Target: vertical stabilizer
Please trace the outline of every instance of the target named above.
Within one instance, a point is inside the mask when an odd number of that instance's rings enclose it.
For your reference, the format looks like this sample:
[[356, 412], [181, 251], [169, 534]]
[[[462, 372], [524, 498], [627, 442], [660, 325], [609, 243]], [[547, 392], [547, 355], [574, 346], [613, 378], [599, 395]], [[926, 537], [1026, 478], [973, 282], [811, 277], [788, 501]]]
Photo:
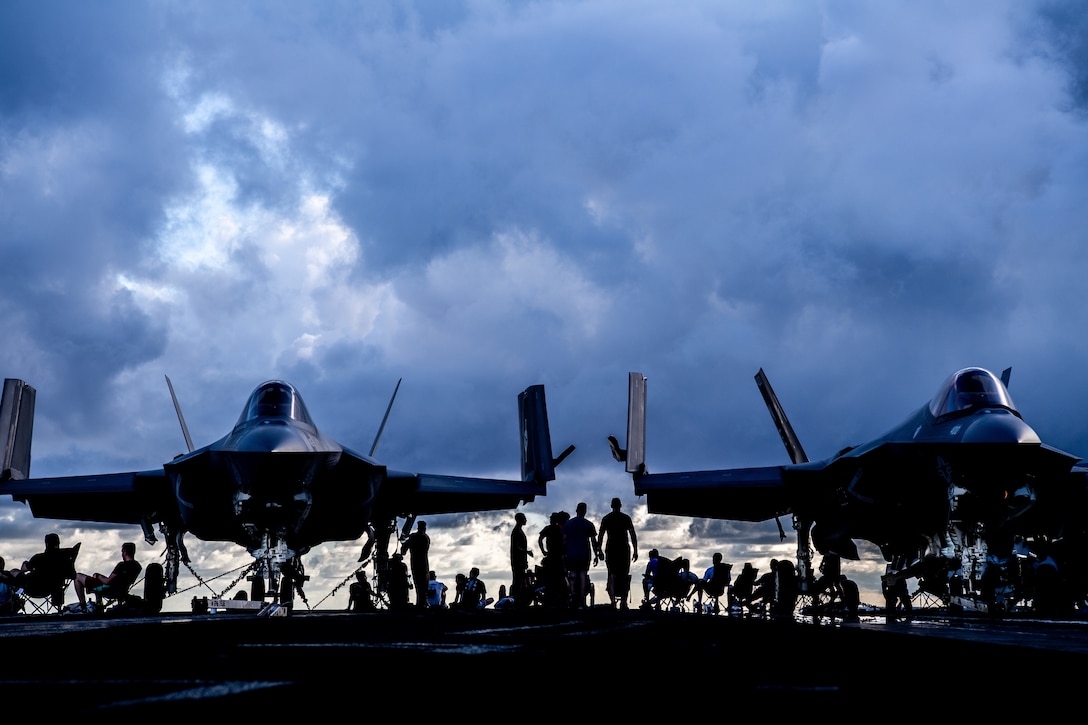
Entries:
[[627, 438], [626, 469], [628, 473], [641, 475], [646, 472], [645, 465], [645, 428], [646, 406], [646, 388], [647, 378], [639, 372], [629, 372], [629, 400]]
[[790, 456], [792, 462], [796, 464], [808, 462], [808, 458], [803, 449], [797, 437], [762, 368], [755, 375], [756, 382], [779, 432], [782, 440]]
[[520, 423], [522, 480], [526, 482], [534, 481], [541, 482], [555, 480], [554, 468], [556, 464], [553, 460], [544, 385], [534, 385], [521, 392], [518, 397]]
[[36, 390], [18, 379], [5, 379], [0, 408], [0, 450], [0, 480], [22, 480], [29, 476], [31, 460], [31, 444]]

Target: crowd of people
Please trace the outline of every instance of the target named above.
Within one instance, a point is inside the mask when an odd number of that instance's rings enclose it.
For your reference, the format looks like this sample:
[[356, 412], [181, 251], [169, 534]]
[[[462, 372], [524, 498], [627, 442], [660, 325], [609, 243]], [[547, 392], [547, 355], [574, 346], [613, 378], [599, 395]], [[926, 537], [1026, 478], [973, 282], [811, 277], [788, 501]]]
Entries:
[[[502, 584], [491, 597], [477, 567], [456, 575], [452, 590], [437, 577], [428, 557], [429, 542], [424, 521], [417, 522], [415, 532], [401, 539], [402, 546], [392, 557], [376, 591], [360, 570], [357, 583], [351, 586], [348, 608], [353, 611], [373, 611], [377, 602], [390, 609], [422, 608], [446, 610], [505, 609], [540, 607], [580, 609], [596, 606], [596, 590], [589, 571], [604, 561], [608, 607], [625, 610], [632, 606], [632, 565], [639, 560], [638, 536], [632, 518], [623, 511], [620, 498], [612, 498], [609, 512], [596, 524], [588, 518], [588, 503], [578, 502], [573, 516], [564, 511], [552, 512], [535, 539], [540, 556], [539, 564], [526, 529], [528, 520], [524, 512], [515, 512], [509, 538], [510, 584]], [[641, 609], [684, 608], [699, 613], [738, 612], [780, 617], [792, 616], [802, 589], [793, 563], [771, 559], [769, 569], [761, 574], [751, 562], [745, 563], [734, 580], [731, 564], [717, 551], [701, 577], [691, 569], [690, 560], [680, 556], [670, 559], [651, 548], [642, 576]], [[825, 577], [819, 583], [848, 608], [857, 587], [843, 577], [833, 581]], [[411, 589], [415, 589], [414, 605], [409, 603]], [[411, 567], [404, 562], [405, 553], [411, 557]]]
[[[620, 498], [612, 498], [608, 513], [596, 524], [588, 518], [588, 504], [579, 501], [572, 516], [563, 511], [553, 512], [535, 540], [542, 556], [538, 565], [526, 529], [528, 521], [524, 512], [515, 512], [509, 539], [510, 585], [502, 584], [493, 595], [482, 579], [478, 566], [456, 575], [452, 588], [441, 580], [430, 562], [430, 539], [425, 521], [417, 521], [415, 531], [403, 536], [373, 583], [361, 567], [349, 589], [347, 609], [354, 612], [414, 609], [450, 610], [517, 609], [534, 606], [579, 609], [596, 606], [596, 590], [589, 571], [604, 561], [608, 607], [628, 610], [632, 596], [632, 565], [639, 560], [638, 538], [632, 518], [622, 510]], [[793, 563], [771, 559], [769, 569], [761, 575], [752, 563], [747, 561], [734, 579], [731, 565], [717, 551], [701, 577], [691, 570], [690, 560], [681, 556], [666, 558], [656, 548], [650, 549], [642, 577], [642, 609], [689, 608], [698, 613], [748, 612], [791, 617], [801, 590]], [[10, 571], [0, 557], [0, 615], [18, 612], [21, 597], [28, 595], [49, 598], [57, 611], [62, 609], [66, 583], [72, 583], [78, 602], [70, 611], [87, 612], [87, 593], [127, 592], [142, 571], [131, 542], [122, 545], [121, 559], [109, 574], [86, 574], [75, 572], [74, 561], [78, 548], [62, 550], [57, 533], [45, 536], [45, 550]], [[858, 587], [840, 573], [835, 559], [816, 583], [816, 594], [823, 592], [856, 614]]]

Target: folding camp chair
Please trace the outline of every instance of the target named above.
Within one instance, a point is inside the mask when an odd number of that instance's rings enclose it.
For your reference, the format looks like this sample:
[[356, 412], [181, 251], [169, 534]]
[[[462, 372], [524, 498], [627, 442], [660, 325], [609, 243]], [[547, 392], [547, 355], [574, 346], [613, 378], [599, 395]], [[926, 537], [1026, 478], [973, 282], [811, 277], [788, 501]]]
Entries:
[[24, 575], [17, 581], [17, 593], [21, 600], [21, 610], [27, 614], [56, 614], [61, 612], [64, 606], [65, 595], [76, 575], [75, 563], [81, 544], [77, 543], [73, 547], [59, 549], [64, 558], [61, 571], [57, 573], [56, 578], [50, 578], [48, 574], [42, 574], [38, 572], [31, 572]]

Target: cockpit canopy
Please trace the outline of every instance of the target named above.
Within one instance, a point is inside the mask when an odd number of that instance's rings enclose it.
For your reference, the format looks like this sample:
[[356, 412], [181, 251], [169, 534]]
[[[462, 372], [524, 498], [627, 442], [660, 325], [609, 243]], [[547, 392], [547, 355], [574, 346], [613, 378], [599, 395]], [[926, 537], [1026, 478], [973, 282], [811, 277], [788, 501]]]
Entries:
[[282, 381], [268, 381], [257, 387], [251, 395], [238, 421], [238, 425], [257, 418], [275, 417], [288, 418], [313, 426], [315, 426], [298, 391], [289, 383]]
[[1019, 414], [1005, 386], [993, 373], [981, 368], [965, 368], [951, 375], [939, 388], [929, 407], [932, 415], [938, 417], [973, 409], [998, 407], [1005, 408], [1018, 415]]

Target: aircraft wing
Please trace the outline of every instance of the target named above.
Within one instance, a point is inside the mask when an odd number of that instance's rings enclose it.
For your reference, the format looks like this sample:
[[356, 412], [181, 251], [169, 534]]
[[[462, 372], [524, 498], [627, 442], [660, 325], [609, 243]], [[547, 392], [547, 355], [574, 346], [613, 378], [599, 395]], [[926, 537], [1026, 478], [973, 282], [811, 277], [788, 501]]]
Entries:
[[376, 507], [398, 516], [513, 509], [522, 503], [533, 501], [537, 495], [546, 495], [546, 486], [544, 481], [521, 481], [388, 471], [386, 480], [379, 491]]
[[765, 467], [639, 475], [634, 477], [636, 495], [646, 495], [649, 513], [668, 514], [747, 521], [762, 521], [791, 513], [782, 466]]
[[164, 471], [160, 468], [156, 470], [113, 474], [10, 480], [0, 483], [0, 495], [11, 495], [14, 500], [28, 503], [34, 517], [80, 521], [125, 524], [141, 523], [146, 520], [157, 521], [162, 513], [175, 506]]

